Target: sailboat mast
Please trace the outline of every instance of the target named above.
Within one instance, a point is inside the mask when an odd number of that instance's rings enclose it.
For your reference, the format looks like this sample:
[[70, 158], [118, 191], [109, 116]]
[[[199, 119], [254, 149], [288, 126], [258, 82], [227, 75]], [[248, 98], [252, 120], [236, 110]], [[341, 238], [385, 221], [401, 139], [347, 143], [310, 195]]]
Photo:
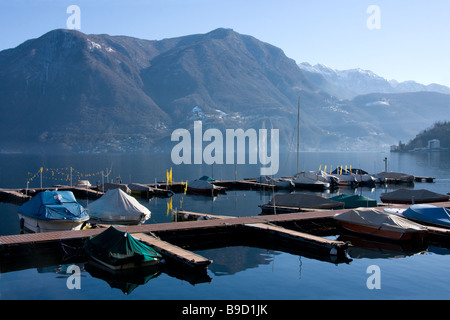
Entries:
[[298, 116], [297, 133], [297, 173], [299, 173], [299, 127], [300, 109], [300, 97], [298, 97]]

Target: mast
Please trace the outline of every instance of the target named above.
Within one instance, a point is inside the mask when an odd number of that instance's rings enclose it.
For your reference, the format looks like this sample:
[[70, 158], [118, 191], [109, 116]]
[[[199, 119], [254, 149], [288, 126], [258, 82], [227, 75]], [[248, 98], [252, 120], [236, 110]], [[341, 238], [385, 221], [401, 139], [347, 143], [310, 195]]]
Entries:
[[299, 173], [299, 129], [300, 107], [300, 95], [298, 98], [298, 115], [297, 134], [297, 173]]

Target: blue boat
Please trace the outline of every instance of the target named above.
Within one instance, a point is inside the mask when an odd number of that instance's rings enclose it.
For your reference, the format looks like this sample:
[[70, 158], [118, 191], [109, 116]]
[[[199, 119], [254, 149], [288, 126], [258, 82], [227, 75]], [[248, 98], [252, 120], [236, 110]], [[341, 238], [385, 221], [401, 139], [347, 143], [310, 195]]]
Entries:
[[18, 212], [21, 228], [30, 231], [37, 232], [61, 231], [65, 230], [80, 229], [83, 223], [89, 221], [89, 216], [83, 206], [76, 201], [74, 194], [70, 191], [45, 191], [39, 193], [31, 199], [18, 208]]
[[417, 221], [442, 227], [450, 228], [450, 211], [443, 207], [438, 207], [433, 205], [427, 204], [419, 204], [413, 205], [400, 214], [409, 219]]

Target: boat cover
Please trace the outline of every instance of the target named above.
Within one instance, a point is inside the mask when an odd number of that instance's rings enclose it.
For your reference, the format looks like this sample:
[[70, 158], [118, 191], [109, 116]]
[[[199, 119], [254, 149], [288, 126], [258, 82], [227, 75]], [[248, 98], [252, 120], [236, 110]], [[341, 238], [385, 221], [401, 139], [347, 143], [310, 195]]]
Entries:
[[403, 211], [402, 215], [405, 217], [416, 220], [447, 227], [450, 227], [450, 212], [448, 209], [427, 204], [418, 204], [410, 206], [407, 210]]
[[377, 207], [378, 205], [376, 200], [360, 195], [346, 195], [342, 194], [337, 196], [330, 198], [332, 200], [345, 203], [344, 204], [344, 208], [348, 209], [352, 208], [365, 207]]
[[348, 223], [353, 224], [365, 226], [377, 229], [389, 229], [409, 231], [416, 231], [427, 230], [424, 226], [408, 220], [408, 219], [398, 216], [399, 215], [390, 214], [374, 208], [365, 208], [361, 209], [354, 209], [335, 215], [334, 218], [339, 221]]
[[383, 181], [386, 179], [391, 179], [398, 180], [406, 182], [414, 182], [414, 176], [400, 172], [381, 172], [374, 175], [375, 177], [380, 179]]
[[203, 176], [201, 177], [197, 180], [206, 181], [214, 181], [216, 180], [208, 176]]
[[19, 213], [32, 218], [42, 220], [66, 220], [81, 221], [89, 219], [89, 216], [83, 206], [78, 203], [74, 195], [71, 191], [48, 191], [40, 192], [31, 199], [18, 208]]
[[428, 190], [422, 189], [415, 190], [411, 189], [399, 189], [394, 191], [386, 193], [382, 193], [380, 196], [380, 200], [385, 203], [418, 203], [441, 202], [449, 200], [449, 196], [433, 192]]
[[275, 195], [269, 203], [271, 205], [286, 207], [302, 208], [306, 208], [327, 209], [343, 208], [343, 203], [328, 199], [318, 196], [310, 194], [296, 193], [292, 193], [290, 194], [279, 194]]
[[197, 180], [189, 181], [188, 186], [188, 188], [199, 189], [211, 190], [214, 189], [214, 185], [209, 182], [208, 180], [204, 180], [196, 179]]
[[150, 210], [141, 204], [134, 198], [118, 188], [114, 189], [108, 190], [102, 197], [91, 203], [87, 207], [90, 217], [100, 220], [105, 220], [112, 221], [110, 220], [137, 221], [149, 218], [151, 214]]
[[128, 184], [128, 188], [132, 191], [143, 192], [151, 191], [152, 190], [151, 187], [143, 184], [135, 183], [130, 183], [132, 184]]
[[161, 259], [161, 255], [144, 243], [135, 238], [127, 232], [121, 231], [112, 226], [99, 234], [88, 238], [85, 242], [84, 247], [87, 254], [102, 261], [114, 266], [130, 262], [141, 263], [154, 260]]

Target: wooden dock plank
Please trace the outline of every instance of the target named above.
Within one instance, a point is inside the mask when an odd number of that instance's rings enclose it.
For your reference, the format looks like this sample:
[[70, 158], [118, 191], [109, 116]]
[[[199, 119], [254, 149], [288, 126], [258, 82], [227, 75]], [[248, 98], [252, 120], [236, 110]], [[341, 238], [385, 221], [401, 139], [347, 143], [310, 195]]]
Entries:
[[245, 226], [258, 229], [266, 231], [273, 235], [287, 239], [292, 241], [296, 241], [301, 242], [307, 244], [311, 244], [315, 247], [322, 247], [330, 249], [330, 254], [335, 255], [339, 252], [336, 250], [341, 250], [345, 249], [349, 246], [346, 242], [329, 239], [322, 237], [306, 233], [284, 228], [279, 226], [261, 223], [254, 224], [248, 224]]
[[177, 246], [157, 238], [144, 233], [133, 233], [133, 236], [147, 244], [153, 248], [159, 253], [164, 256], [183, 262], [183, 264], [196, 268], [203, 267], [207, 267], [212, 261], [206, 258]]

